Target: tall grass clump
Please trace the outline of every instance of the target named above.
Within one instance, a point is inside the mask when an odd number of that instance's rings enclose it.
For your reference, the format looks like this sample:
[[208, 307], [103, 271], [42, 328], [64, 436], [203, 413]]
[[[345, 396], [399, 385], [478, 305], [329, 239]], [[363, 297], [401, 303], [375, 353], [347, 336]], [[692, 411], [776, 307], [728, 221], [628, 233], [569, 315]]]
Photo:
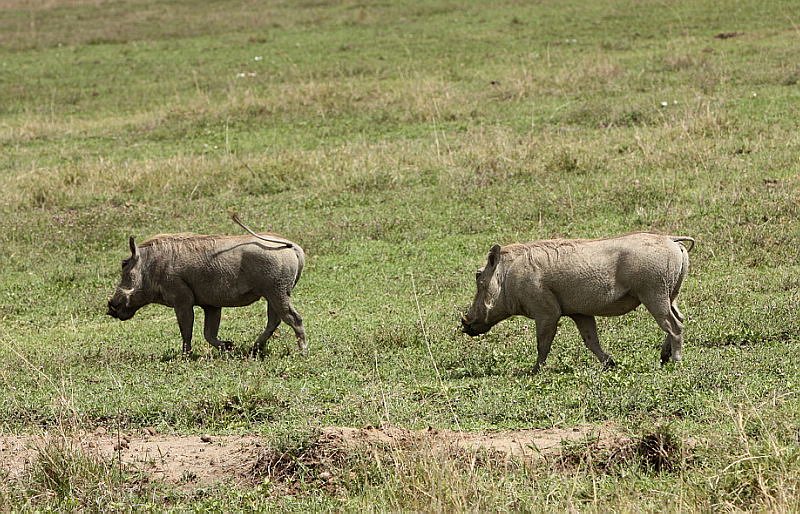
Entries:
[[126, 505], [131, 506], [136, 504], [135, 498], [147, 482], [117, 462], [79, 444], [71, 438], [48, 436], [34, 444], [31, 457], [18, 475], [7, 475], [0, 490], [0, 495], [5, 505], [28, 509], [98, 511], [114, 510]]

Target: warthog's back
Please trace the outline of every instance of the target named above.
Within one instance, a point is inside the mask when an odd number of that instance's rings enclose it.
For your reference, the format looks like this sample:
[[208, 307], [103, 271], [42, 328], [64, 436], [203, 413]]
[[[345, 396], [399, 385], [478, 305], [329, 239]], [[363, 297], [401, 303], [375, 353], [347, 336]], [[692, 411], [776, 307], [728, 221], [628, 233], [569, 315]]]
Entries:
[[592, 240], [552, 240], [505, 246], [502, 251], [511, 259], [505, 285], [526, 290], [534, 296], [539, 289], [551, 292], [564, 314], [577, 313], [595, 315], [619, 315], [634, 309], [650, 291], [665, 287], [670, 291], [678, 285], [684, 273], [684, 248], [669, 236], [646, 233], [638, 233], [613, 238]]
[[[198, 304], [207, 304], [228, 307], [246, 305], [255, 301], [265, 289], [289, 293], [299, 278], [304, 262], [304, 254], [301, 248], [294, 243], [289, 247], [262, 241], [253, 236], [211, 236], [188, 234], [168, 234], [157, 236], [141, 244], [141, 249], [154, 269], [179, 278], [192, 289]], [[289, 240], [270, 234], [270, 238], [291, 243]]]

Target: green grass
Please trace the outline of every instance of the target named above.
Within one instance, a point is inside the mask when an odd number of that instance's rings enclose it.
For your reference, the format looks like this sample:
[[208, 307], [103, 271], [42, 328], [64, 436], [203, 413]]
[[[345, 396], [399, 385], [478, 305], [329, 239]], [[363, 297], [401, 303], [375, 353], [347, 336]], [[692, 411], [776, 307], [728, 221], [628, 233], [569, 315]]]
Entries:
[[[440, 468], [413, 454], [375, 479], [333, 494], [313, 487], [290, 499], [266, 490], [214, 489], [198, 497], [176, 492], [169, 505], [241, 508], [508, 509], [572, 508], [633, 510], [798, 507], [797, 431], [800, 378], [800, 154], [796, 8], [793, 2], [584, 2], [492, 3], [156, 2], [10, 2], [0, 18], [0, 428], [26, 433], [70, 422], [82, 427], [116, 423], [188, 434], [202, 432], [306, 433], [322, 425], [380, 425], [476, 429], [564, 426], [611, 421], [637, 434], [667, 423], [679, 438], [702, 437], [707, 448], [678, 472], [598, 474], [584, 468], [552, 475], [549, 469], [464, 468], [445, 459]], [[563, 323], [544, 371], [534, 376], [534, 322], [511, 319], [474, 341], [457, 332], [458, 315], [473, 298], [473, 274], [492, 244], [555, 237], [597, 237], [649, 229], [695, 237], [698, 242], [680, 300], [687, 316], [685, 362], [661, 369], [657, 364], [662, 334], [646, 312], [599, 321], [601, 341], [621, 366], [604, 373], [569, 322]], [[263, 305], [223, 310], [221, 336], [237, 343], [233, 355], [215, 354], [195, 330], [195, 358], [183, 360], [173, 312], [152, 306], [124, 324], [103, 314], [131, 233], [140, 239], [162, 232], [239, 233], [226, 214], [233, 209], [253, 227], [280, 232], [304, 246], [309, 262], [294, 296], [311, 344], [308, 358], [297, 355], [290, 329], [282, 328], [263, 361], [243, 357], [265, 321]], [[733, 412], [746, 412], [763, 431], [740, 430]], [[765, 458], [740, 461], [745, 450]]]

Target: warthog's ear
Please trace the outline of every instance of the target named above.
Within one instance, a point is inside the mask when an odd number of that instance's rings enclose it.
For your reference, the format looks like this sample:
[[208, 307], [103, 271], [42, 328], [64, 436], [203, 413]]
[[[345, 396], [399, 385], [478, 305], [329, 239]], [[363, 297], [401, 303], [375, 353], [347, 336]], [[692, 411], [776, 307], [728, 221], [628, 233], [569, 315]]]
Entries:
[[133, 236], [129, 236], [129, 246], [131, 251], [132, 257], [134, 259], [137, 255], [137, 248]]
[[501, 248], [499, 244], [494, 244], [490, 250], [488, 257], [488, 266], [494, 266], [497, 262], [499, 258]]

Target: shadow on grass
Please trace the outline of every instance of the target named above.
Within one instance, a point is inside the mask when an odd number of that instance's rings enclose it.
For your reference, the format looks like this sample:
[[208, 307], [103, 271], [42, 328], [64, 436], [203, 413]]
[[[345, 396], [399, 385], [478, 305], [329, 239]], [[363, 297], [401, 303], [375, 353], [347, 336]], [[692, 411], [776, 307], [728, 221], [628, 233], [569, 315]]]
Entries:
[[196, 361], [200, 359], [200, 355], [197, 351], [193, 351], [189, 353], [183, 353], [183, 352], [173, 348], [171, 348], [162, 353], [160, 358], [160, 362], [169, 362], [177, 360], [187, 360]]
[[244, 360], [249, 359], [262, 360], [276, 358], [285, 358], [293, 354], [291, 345], [276, 342], [266, 347], [264, 353], [256, 356], [251, 355], [252, 347], [250, 344], [244, 345], [235, 345], [229, 350], [221, 350], [216, 348], [210, 347], [206, 349], [200, 349], [194, 348], [190, 353], [186, 354], [176, 348], [171, 348], [163, 352], [159, 359], [162, 362], [168, 362], [184, 360], [191, 361], [197, 361], [203, 358], [213, 360]]

